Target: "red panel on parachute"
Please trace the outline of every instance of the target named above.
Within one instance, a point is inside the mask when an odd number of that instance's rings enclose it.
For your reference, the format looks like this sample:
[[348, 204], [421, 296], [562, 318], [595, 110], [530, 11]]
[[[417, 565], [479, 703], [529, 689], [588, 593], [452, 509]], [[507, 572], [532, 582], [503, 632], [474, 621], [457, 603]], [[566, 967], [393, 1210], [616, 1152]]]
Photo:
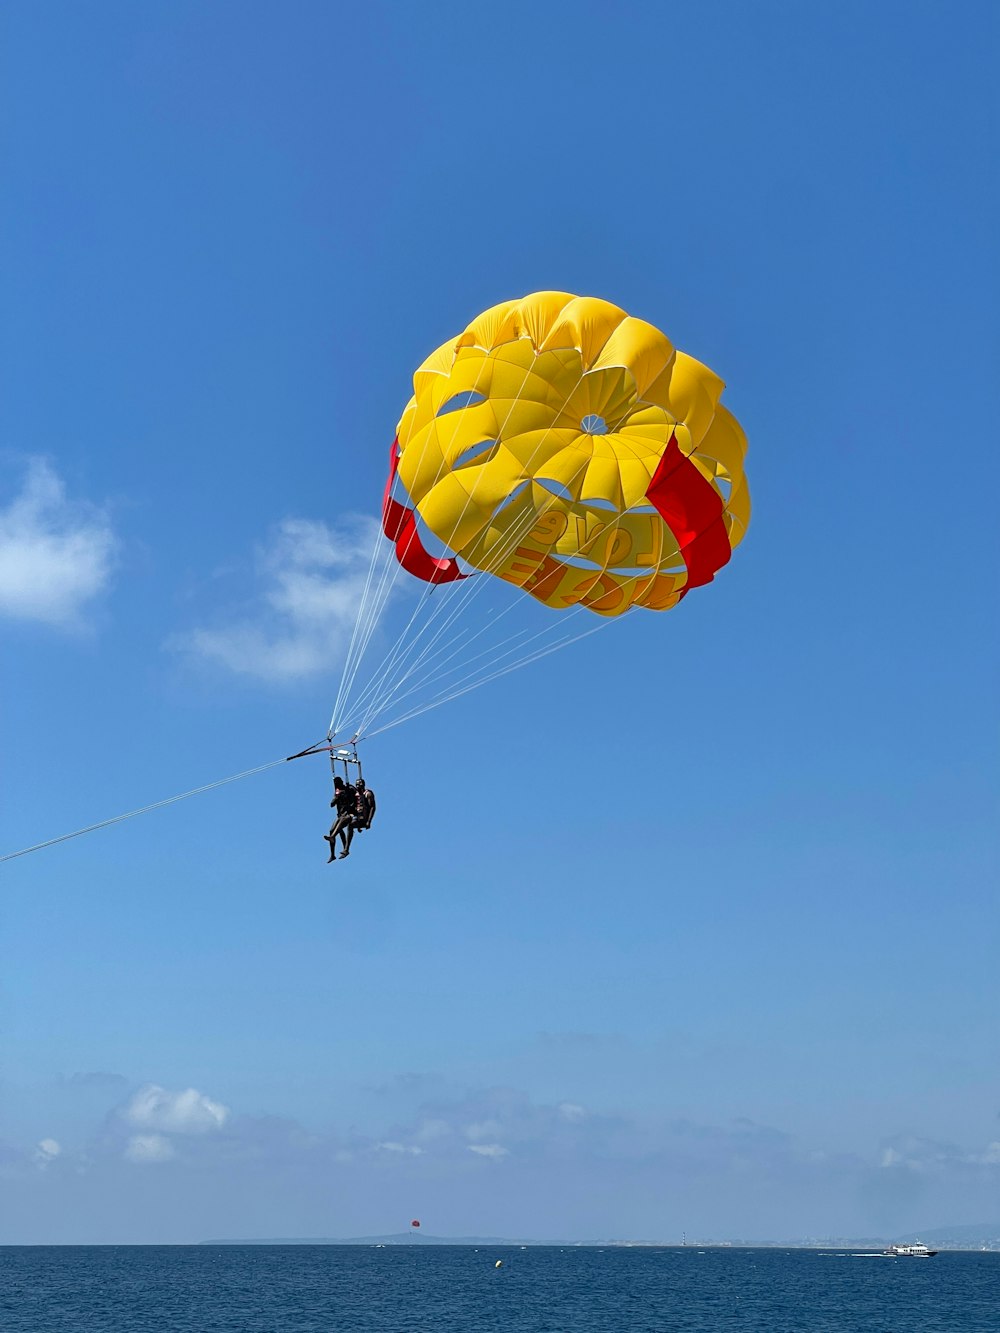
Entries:
[[682, 597], [692, 588], [708, 583], [730, 559], [732, 551], [723, 515], [725, 506], [720, 495], [689, 458], [684, 456], [672, 434], [646, 494], [676, 538], [687, 567], [688, 577]]
[[469, 577], [461, 572], [457, 560], [453, 558], [442, 559], [431, 556], [424, 546], [417, 528], [415, 512], [392, 497], [391, 491], [397, 472], [399, 452], [398, 439], [394, 439], [390, 453], [390, 470], [384, 494], [382, 514], [382, 528], [386, 536], [395, 543], [398, 562], [406, 571], [431, 584], [446, 583]]

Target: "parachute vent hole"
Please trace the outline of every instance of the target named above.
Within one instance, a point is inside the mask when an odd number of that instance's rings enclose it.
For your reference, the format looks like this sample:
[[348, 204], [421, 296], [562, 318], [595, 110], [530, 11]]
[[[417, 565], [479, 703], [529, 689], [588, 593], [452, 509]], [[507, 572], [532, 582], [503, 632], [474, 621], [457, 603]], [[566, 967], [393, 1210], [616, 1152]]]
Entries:
[[473, 445], [465, 450], [454, 460], [453, 467], [458, 468], [477, 461], [484, 461], [486, 457], [496, 446], [497, 440], [484, 440]]
[[717, 475], [714, 480], [717, 488], [721, 494], [724, 501], [728, 502], [732, 489], [732, 485], [730, 480]]
[[598, 414], [588, 414], [581, 419], [581, 428], [585, 433], [593, 435], [603, 435], [607, 433], [608, 428], [607, 423], [604, 417]]
[[486, 395], [475, 391], [463, 391], [449, 398], [438, 410], [435, 416], [439, 417], [449, 413], [477, 405], [486, 401]]
[[556, 480], [548, 478], [536, 478], [535, 483], [545, 490], [563, 500], [572, 503], [574, 499], [571, 491], [562, 483]]
[[605, 498], [594, 497], [592, 498], [582, 498], [580, 503], [586, 507], [609, 512], [618, 512], [618, 506], [612, 501]]

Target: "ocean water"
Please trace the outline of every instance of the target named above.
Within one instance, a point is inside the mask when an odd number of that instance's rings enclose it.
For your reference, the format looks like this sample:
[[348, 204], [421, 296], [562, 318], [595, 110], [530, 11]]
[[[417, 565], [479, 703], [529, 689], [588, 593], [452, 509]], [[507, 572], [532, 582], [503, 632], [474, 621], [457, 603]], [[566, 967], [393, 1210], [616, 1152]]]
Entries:
[[759, 1330], [763, 1333], [997, 1333], [1000, 1328], [1000, 1253], [943, 1253], [930, 1260], [857, 1258], [843, 1252], [762, 1249], [491, 1247], [415, 1245], [380, 1248], [351, 1246], [0, 1247], [0, 1328], [5, 1333], [387, 1333], [700, 1333]]

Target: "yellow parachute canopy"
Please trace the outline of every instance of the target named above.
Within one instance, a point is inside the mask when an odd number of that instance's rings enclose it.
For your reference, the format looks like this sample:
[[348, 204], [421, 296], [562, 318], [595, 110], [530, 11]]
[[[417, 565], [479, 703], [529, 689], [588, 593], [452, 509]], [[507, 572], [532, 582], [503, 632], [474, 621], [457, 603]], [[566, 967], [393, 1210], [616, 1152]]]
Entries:
[[[404, 567], [432, 583], [463, 577], [458, 561], [516, 584], [554, 609], [579, 605], [611, 617], [638, 605], [659, 611], [673, 606], [693, 587], [709, 582], [744, 537], [751, 503], [744, 472], [746, 439], [738, 422], [719, 401], [725, 384], [710, 369], [674, 347], [658, 329], [604, 300], [545, 291], [490, 308], [425, 360], [414, 375], [414, 393], [399, 421], [382, 521]], [[424, 549], [417, 527], [418, 518], [451, 555], [434, 558]]]

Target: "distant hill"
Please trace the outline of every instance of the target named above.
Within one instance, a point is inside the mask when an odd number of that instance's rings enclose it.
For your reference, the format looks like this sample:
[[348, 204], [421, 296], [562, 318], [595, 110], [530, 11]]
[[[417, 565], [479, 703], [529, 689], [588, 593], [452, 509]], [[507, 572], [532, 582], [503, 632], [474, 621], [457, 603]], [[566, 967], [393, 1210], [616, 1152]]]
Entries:
[[908, 1243], [919, 1239], [929, 1245], [948, 1248], [970, 1248], [977, 1249], [984, 1245], [992, 1249], [1000, 1249], [1000, 1221], [996, 1222], [937, 1228], [899, 1238], [899, 1243]]
[[573, 1242], [498, 1238], [494, 1237], [439, 1237], [417, 1232], [404, 1232], [382, 1235], [348, 1238], [278, 1238], [218, 1239], [199, 1242], [204, 1245], [398, 1245], [414, 1246], [419, 1245], [499, 1246], [540, 1245], [565, 1245]]
[[[473, 1237], [439, 1237], [420, 1231], [347, 1238], [303, 1237], [216, 1239], [198, 1242], [203, 1245], [249, 1246], [254, 1245], [289, 1246], [299, 1245], [320, 1246], [457, 1246], [476, 1247], [559, 1246], [566, 1247], [599, 1246], [607, 1248], [621, 1246], [678, 1246], [677, 1240], [663, 1241], [604, 1239], [595, 1241], [541, 1240], [530, 1238]], [[863, 1238], [829, 1237], [779, 1241], [694, 1239], [687, 1242], [688, 1247], [712, 1247], [880, 1249], [891, 1243], [904, 1244], [919, 1240], [937, 1249], [987, 1249], [1000, 1251], [1000, 1222], [989, 1223], [929, 1229], [890, 1238]]]

